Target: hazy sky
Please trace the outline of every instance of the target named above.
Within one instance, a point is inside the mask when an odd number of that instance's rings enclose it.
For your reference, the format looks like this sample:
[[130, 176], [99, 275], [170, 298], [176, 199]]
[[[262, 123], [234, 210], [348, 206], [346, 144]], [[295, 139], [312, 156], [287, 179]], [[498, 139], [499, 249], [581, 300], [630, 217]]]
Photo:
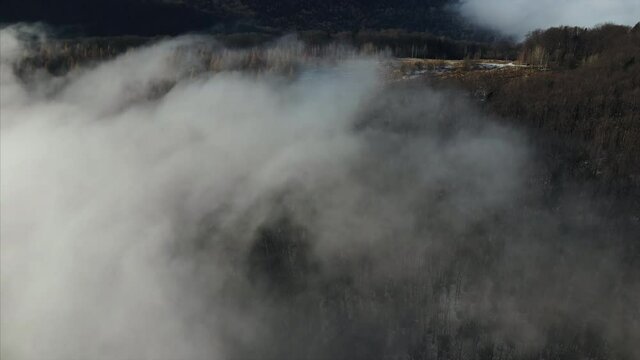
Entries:
[[610, 22], [629, 25], [633, 25], [640, 20], [640, 1], [634, 0], [540, 0], [536, 1], [526, 0], [465, 0], [461, 7], [461, 13], [481, 25], [498, 30], [506, 34], [521, 38], [531, 31], [540, 28], [562, 25], [585, 26], [593, 26], [601, 23]]

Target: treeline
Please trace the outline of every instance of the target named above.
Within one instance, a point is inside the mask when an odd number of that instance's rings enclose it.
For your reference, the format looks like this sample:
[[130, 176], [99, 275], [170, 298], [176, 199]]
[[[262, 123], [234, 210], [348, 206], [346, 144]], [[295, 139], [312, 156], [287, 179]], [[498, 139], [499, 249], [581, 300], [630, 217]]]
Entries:
[[523, 45], [518, 60], [528, 64], [546, 66], [554, 68], [575, 68], [587, 64], [601, 64], [608, 61], [615, 65], [619, 57], [626, 57], [628, 61], [635, 61], [630, 59], [634, 58], [640, 45], [640, 22], [635, 27], [631, 28], [627, 26], [607, 24], [592, 29], [577, 27], [556, 27], [545, 30], [537, 30], [529, 34]]
[[106, 37], [51, 40], [31, 43], [27, 48], [28, 55], [21, 59], [15, 69], [19, 76], [23, 78], [28, 77], [34, 70], [43, 69], [54, 75], [62, 75], [79, 66], [115, 57], [129, 50], [149, 43], [157, 38], [153, 38], [133, 36], [125, 36], [121, 37]]
[[[350, 32], [302, 31], [294, 34], [305, 49], [292, 55], [300, 55], [304, 57], [325, 55], [348, 49], [352, 52], [374, 55], [382, 53], [386, 56], [401, 57], [447, 59], [462, 59], [467, 58], [516, 59], [518, 52], [517, 47], [512, 43], [505, 41], [489, 43], [457, 40], [422, 32], [410, 32], [395, 29], [378, 31], [368, 30]], [[18, 69], [21, 74], [27, 74], [34, 69], [45, 69], [55, 75], [63, 74], [80, 65], [114, 57], [136, 47], [153, 43], [162, 38], [156, 37], [122, 36], [124, 37], [103, 37], [60, 39], [34, 44], [30, 50], [30, 55], [23, 60]], [[270, 48], [283, 37], [280, 33], [251, 32], [245, 33], [219, 34], [213, 37], [216, 40], [201, 47], [200, 54], [204, 63], [215, 63], [228, 52], [239, 50], [253, 57], [249, 62], [253, 64], [268, 63], [268, 59], [260, 59], [261, 55], [268, 53]], [[246, 68], [250, 65], [241, 62], [237, 65]], [[221, 70], [214, 66], [210, 70]]]
[[507, 41], [485, 42], [461, 41], [422, 32], [409, 32], [402, 30], [363, 31], [347, 33], [339, 33], [330, 37], [331, 40], [343, 41], [353, 45], [358, 48], [389, 49], [391, 54], [396, 57], [428, 58], [437, 59], [462, 59], [466, 58], [487, 59], [515, 59], [517, 55], [517, 48], [514, 44]]
[[[457, 40], [443, 36], [437, 36], [428, 32], [413, 32], [400, 29], [368, 30], [334, 32], [318, 30], [299, 31], [295, 33], [297, 38], [310, 47], [341, 45], [369, 52], [385, 52], [394, 57], [407, 57], [445, 59], [481, 58], [488, 59], [516, 59], [518, 55], [518, 49], [517, 45], [506, 40], [487, 42]], [[232, 48], [243, 48], [267, 45], [281, 37], [282, 33], [243, 33], [221, 34], [215, 36], [216, 39], [226, 46]]]

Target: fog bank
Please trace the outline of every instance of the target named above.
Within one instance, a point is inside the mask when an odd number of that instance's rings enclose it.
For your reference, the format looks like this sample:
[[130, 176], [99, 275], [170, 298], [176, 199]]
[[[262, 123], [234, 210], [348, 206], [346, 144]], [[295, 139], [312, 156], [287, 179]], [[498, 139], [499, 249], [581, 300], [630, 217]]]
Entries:
[[527, 33], [537, 29], [544, 29], [555, 26], [573, 26], [590, 27], [609, 22], [632, 26], [640, 21], [640, 2], [632, 0], [564, 0], [560, 1], [546, 0], [541, 1], [519, 0], [464, 0], [460, 7], [460, 13], [478, 24], [517, 38], [522, 39]]
[[[410, 357], [420, 358], [470, 358], [480, 351], [501, 352], [516, 357], [554, 348], [564, 337], [592, 336], [597, 351], [634, 356], [633, 339], [640, 334], [633, 304], [639, 293], [636, 278], [625, 277], [614, 245], [626, 235], [612, 233], [610, 226], [579, 201], [560, 201], [562, 208], [551, 211], [541, 204], [532, 148], [521, 133], [483, 116], [458, 93], [434, 90], [419, 84], [388, 84], [379, 59], [353, 54], [340, 58], [295, 59], [297, 73], [256, 73], [224, 67], [216, 73], [198, 69], [197, 51], [212, 38], [179, 37], [134, 50], [111, 60], [80, 67], [61, 77], [35, 72], [26, 82], [15, 75], [12, 68], [30, 51], [22, 28], [12, 27], [1, 30], [1, 156], [1, 357], [9, 359], [360, 359]], [[289, 39], [268, 49], [274, 62], [298, 48]]]

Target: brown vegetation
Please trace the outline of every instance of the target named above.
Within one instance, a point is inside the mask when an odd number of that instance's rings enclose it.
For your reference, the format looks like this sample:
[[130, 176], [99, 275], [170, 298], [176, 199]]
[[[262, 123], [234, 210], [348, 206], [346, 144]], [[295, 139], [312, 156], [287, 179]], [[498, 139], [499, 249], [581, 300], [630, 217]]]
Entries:
[[[554, 138], [574, 160], [570, 163], [556, 161], [561, 178], [569, 176], [593, 183], [599, 192], [630, 201], [633, 208], [640, 209], [640, 25], [633, 28], [611, 25], [605, 25], [591, 30], [565, 27], [533, 32], [526, 40], [521, 50], [520, 59], [527, 64], [548, 66], [551, 71], [541, 71], [537, 68], [513, 68], [509, 70], [492, 71], [458, 72], [453, 78], [477, 95], [488, 110], [525, 127], [538, 129], [545, 138]], [[551, 153], [552, 158], [560, 155]]]

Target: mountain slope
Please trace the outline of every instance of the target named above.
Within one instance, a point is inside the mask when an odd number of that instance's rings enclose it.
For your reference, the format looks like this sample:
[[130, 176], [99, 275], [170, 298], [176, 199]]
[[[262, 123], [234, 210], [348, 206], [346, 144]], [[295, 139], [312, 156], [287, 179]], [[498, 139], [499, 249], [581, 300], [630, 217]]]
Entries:
[[0, 5], [0, 22], [39, 21], [92, 35], [170, 35], [213, 28], [225, 31], [254, 31], [265, 28], [281, 32], [299, 30], [351, 31], [361, 29], [387, 29], [391, 28], [425, 32], [456, 38], [488, 38], [488, 33], [469, 24], [454, 9], [459, 0], [374, 0], [370, 1], [360, 0], [297, 0], [269, 1], [246, 0], [71, 0], [53, 2], [46, 0], [5, 0]]

